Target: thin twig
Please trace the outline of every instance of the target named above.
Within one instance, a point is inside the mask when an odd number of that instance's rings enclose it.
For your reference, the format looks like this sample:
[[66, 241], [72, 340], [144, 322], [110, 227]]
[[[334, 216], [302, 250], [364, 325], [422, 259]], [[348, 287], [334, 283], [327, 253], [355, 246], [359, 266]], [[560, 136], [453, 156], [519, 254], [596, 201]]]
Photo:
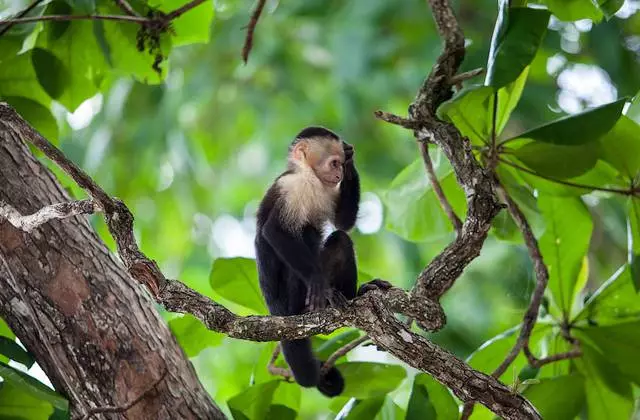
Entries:
[[514, 163], [503, 158], [497, 158], [501, 162], [514, 168], [540, 178], [556, 183], [577, 188], [586, 189], [619, 194], [630, 196], [640, 196], [640, 190], [633, 188], [627, 189], [621, 189], [604, 187], [592, 186], [594, 185], [581, 184], [569, 181], [562, 180], [538, 173], [532, 170]]
[[83, 418], [83, 420], [87, 420], [94, 416], [94, 415], [108, 413], [122, 413], [127, 411], [137, 404], [150, 394], [160, 383], [166, 376], [169, 370], [165, 368], [163, 374], [155, 381], [144, 391], [137, 397], [126, 404], [119, 406], [110, 406], [98, 407], [90, 409], [87, 414]]
[[115, 0], [116, 3], [127, 15], [132, 16], [140, 16], [126, 0]]
[[281, 351], [280, 344], [278, 343], [275, 348], [271, 358], [267, 366], [268, 372], [275, 376], [280, 376], [284, 378], [284, 379], [288, 381], [293, 379], [293, 375], [290, 369], [275, 366], [275, 363]]
[[[22, 18], [42, 2], [44, 0], [36, 0], [17, 15], [16, 14], [15, 18]], [[8, 23], [1, 29], [0, 30], [0, 37], [6, 33], [14, 24], [15, 23]]]
[[454, 85], [460, 89], [463, 82], [479, 75], [484, 72], [484, 68], [478, 68], [473, 70], [457, 74], [450, 78], [449, 83], [452, 85]]
[[194, 0], [169, 13], [166, 17], [168, 20], [172, 20], [177, 18], [194, 8], [208, 0]]
[[417, 130], [421, 128], [422, 124], [418, 121], [396, 115], [394, 114], [379, 110], [373, 112], [376, 118], [392, 124], [401, 126], [408, 129]]
[[370, 339], [367, 335], [364, 335], [350, 342], [336, 350], [323, 364], [320, 373], [321, 375], [325, 375], [335, 364], [338, 359], [357, 347]]
[[61, 219], [83, 214], [92, 214], [100, 210], [93, 200], [88, 199], [71, 202], [53, 204], [45, 207], [30, 215], [24, 216], [8, 203], [0, 202], [0, 218], [5, 218], [15, 227], [27, 232], [29, 232], [53, 219]]
[[245, 64], [247, 63], [249, 55], [253, 47], [253, 42], [254, 34], [256, 27], [261, 15], [265, 5], [266, 0], [258, 0], [258, 3], [252, 14], [249, 22], [247, 26], [247, 31], [244, 45], [242, 51], [242, 58]]
[[85, 20], [98, 20], [119, 21], [137, 23], [145, 23], [150, 22], [153, 20], [148, 18], [124, 15], [42, 15], [44, 16], [25, 17], [8, 19], [0, 21], [0, 24], [10, 24], [10, 25], [43, 21], [62, 21]]
[[453, 227], [457, 234], [460, 234], [462, 223], [460, 219], [456, 214], [446, 196], [436, 175], [428, 149], [428, 145], [424, 142], [418, 142], [418, 143], [428, 177], [434, 192], [443, 210], [449, 219]]

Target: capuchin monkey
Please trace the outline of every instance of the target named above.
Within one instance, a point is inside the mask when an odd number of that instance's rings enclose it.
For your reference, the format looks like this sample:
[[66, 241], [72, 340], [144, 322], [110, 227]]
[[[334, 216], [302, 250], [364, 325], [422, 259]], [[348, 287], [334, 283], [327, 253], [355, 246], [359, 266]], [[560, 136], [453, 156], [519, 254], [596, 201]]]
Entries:
[[[388, 282], [377, 280], [364, 284], [357, 292], [357, 271], [353, 243], [347, 233], [355, 224], [359, 207], [360, 193], [359, 177], [353, 161], [354, 150], [352, 146], [344, 142], [332, 131], [321, 127], [308, 127], [301, 131], [289, 147], [288, 169], [278, 177], [266, 193], [258, 209], [255, 247], [261, 289], [271, 315], [294, 315], [322, 309], [328, 304], [336, 307], [371, 289], [392, 287]], [[304, 387], [317, 387], [320, 392], [329, 397], [337, 396], [343, 391], [344, 381], [339, 371], [333, 366], [322, 378], [319, 371], [323, 363], [314, 357], [310, 338], [281, 342], [281, 349], [297, 383]], [[322, 234], [328, 221], [337, 228], [323, 243]]]

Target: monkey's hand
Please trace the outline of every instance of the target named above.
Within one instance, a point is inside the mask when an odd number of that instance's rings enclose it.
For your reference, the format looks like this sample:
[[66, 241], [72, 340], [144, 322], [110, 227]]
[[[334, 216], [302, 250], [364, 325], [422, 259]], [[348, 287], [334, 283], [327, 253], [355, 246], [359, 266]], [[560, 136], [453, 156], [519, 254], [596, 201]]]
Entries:
[[323, 281], [318, 280], [313, 282], [308, 286], [307, 290], [307, 294], [305, 304], [306, 307], [309, 312], [319, 311], [325, 308], [327, 301], [327, 291]]
[[354, 149], [353, 146], [343, 141], [343, 148], [345, 156], [345, 165], [354, 163], [353, 162]]
[[328, 299], [329, 303], [332, 308], [340, 309], [344, 309], [348, 305], [348, 301], [344, 295], [337, 289], [331, 288], [328, 294]]
[[364, 294], [369, 291], [378, 289], [383, 290], [387, 290], [394, 286], [392, 284], [384, 280], [378, 279], [374, 279], [369, 282], [362, 284], [357, 292], [357, 296], [360, 296]]

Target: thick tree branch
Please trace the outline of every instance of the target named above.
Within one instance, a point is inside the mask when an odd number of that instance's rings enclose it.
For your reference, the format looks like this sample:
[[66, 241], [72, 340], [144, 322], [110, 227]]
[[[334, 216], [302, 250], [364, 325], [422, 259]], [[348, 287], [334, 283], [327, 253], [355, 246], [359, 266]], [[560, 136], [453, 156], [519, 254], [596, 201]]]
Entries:
[[452, 390], [464, 401], [479, 401], [505, 419], [539, 419], [535, 409], [523, 398], [513, 393], [495, 379], [474, 370], [465, 363], [422, 337], [411, 332], [395, 318], [394, 312], [398, 312], [417, 319], [422, 325], [434, 330], [444, 325], [444, 314], [439, 304], [427, 298], [410, 297], [403, 290], [395, 288], [386, 291], [374, 290], [348, 303], [343, 310], [329, 309], [319, 312], [287, 317], [254, 316], [240, 317], [208, 298], [197, 293], [181, 283], [167, 280], [157, 268], [156, 264], [139, 251], [132, 232], [133, 218], [124, 203], [111, 198], [84, 173], [51, 144], [31, 128], [24, 128], [25, 124], [13, 110], [6, 105], [0, 104], [0, 121], [5, 121], [24, 138], [29, 140], [57, 163], [98, 201], [103, 208], [108, 226], [118, 245], [119, 254], [132, 276], [151, 290], [158, 301], [171, 311], [191, 313], [202, 321], [208, 328], [225, 333], [232, 337], [257, 341], [271, 341], [300, 338], [322, 333], [328, 333], [342, 326], [352, 326], [364, 330], [376, 345], [387, 350], [410, 365], [429, 373]]

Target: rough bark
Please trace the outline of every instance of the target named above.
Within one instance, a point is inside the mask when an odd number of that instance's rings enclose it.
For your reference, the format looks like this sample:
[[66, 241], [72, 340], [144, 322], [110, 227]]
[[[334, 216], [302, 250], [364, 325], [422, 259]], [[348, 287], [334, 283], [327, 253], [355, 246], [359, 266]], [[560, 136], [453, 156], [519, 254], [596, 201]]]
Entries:
[[[144, 398], [120, 413], [96, 414], [94, 418], [118, 418], [207, 419], [224, 417], [199, 382], [192, 366], [154, 307], [151, 299], [141, 285], [133, 279], [96, 236], [83, 215], [61, 220], [52, 220], [27, 233], [14, 227], [7, 220], [0, 220], [0, 314], [41, 365], [56, 388], [70, 399], [73, 417], [83, 416], [96, 407], [125, 407], [144, 393]], [[0, 118], [0, 201], [4, 201], [23, 214], [31, 214], [51, 204], [72, 201], [50, 171], [35, 159], [18, 135], [20, 131], [13, 121]]]

